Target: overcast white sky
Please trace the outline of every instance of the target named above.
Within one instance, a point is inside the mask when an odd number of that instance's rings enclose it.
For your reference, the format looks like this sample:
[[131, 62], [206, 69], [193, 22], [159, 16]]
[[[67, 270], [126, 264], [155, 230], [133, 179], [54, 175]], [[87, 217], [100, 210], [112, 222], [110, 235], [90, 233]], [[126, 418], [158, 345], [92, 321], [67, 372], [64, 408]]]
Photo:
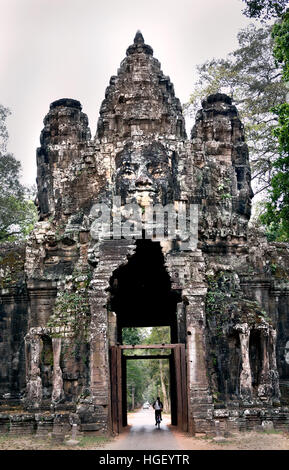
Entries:
[[10, 108], [12, 115], [8, 120], [8, 128], [10, 136], [9, 149], [22, 163], [24, 184], [35, 184], [36, 172], [35, 155], [44, 118], [52, 101], [64, 97], [78, 99], [82, 104], [84, 112], [88, 115], [91, 130], [94, 137], [100, 106], [111, 75], [115, 75], [128, 46], [132, 43], [137, 30], [141, 29], [146, 43], [152, 46], [155, 56], [161, 63], [163, 72], [170, 77], [175, 87], [176, 94], [183, 103], [188, 101], [193, 83], [196, 79], [195, 65], [214, 57], [223, 57], [237, 46], [236, 36], [239, 29], [248, 25], [250, 21], [241, 13], [245, 3], [239, 0], [44, 0], [0, 0], [0, 103]]

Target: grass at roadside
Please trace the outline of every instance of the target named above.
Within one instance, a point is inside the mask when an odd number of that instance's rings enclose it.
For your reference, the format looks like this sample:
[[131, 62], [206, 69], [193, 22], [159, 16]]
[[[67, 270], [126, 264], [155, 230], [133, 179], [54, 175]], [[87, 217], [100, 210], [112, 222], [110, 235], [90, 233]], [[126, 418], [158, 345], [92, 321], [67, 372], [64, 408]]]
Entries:
[[233, 450], [282, 450], [289, 450], [289, 434], [283, 431], [271, 429], [273, 430], [238, 432], [229, 433], [227, 437], [218, 439], [211, 437], [201, 437], [200, 440], [206, 440], [208, 444], [224, 449]]
[[76, 439], [80, 441], [79, 442], [78, 447], [89, 448], [97, 447], [101, 447], [109, 442], [111, 439], [107, 437], [99, 436], [84, 436], [79, 439]]
[[43, 438], [36, 437], [35, 435], [27, 436], [20, 435], [0, 434], [0, 450], [74, 450], [87, 450], [100, 449], [112, 440], [108, 437], [91, 435], [80, 435], [75, 439], [79, 442], [73, 446], [66, 443], [66, 441], [59, 443], [53, 441], [50, 436]]

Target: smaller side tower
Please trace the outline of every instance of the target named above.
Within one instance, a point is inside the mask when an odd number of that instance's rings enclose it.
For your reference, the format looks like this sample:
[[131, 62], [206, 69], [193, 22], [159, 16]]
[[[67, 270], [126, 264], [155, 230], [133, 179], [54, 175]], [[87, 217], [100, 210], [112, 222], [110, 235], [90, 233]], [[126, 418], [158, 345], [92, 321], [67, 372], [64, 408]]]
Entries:
[[37, 174], [38, 196], [38, 204], [40, 216], [40, 221], [56, 214], [59, 216], [62, 212], [69, 214], [73, 211], [67, 192], [69, 184], [73, 171], [77, 165], [83, 144], [88, 142], [91, 137], [87, 116], [82, 111], [82, 107], [79, 101], [71, 99], [64, 98], [53, 102], [50, 106], [50, 110], [44, 120], [44, 129], [42, 130], [40, 139], [41, 147], [37, 149]]
[[200, 240], [206, 244], [225, 243], [239, 243], [247, 239], [247, 227], [251, 212], [251, 199], [253, 195], [251, 187], [251, 177], [247, 145], [245, 142], [244, 127], [239, 118], [237, 110], [228, 96], [218, 93], [210, 96], [202, 102], [202, 108], [196, 116], [196, 123], [191, 132], [193, 159], [195, 167], [197, 190], [193, 192], [198, 195], [200, 203]]

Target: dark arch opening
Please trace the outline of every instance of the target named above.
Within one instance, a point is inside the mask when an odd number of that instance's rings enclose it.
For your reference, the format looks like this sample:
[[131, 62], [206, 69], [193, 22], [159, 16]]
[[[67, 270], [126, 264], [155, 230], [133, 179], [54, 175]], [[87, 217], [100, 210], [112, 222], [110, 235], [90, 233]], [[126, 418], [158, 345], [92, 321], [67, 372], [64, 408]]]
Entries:
[[253, 390], [256, 395], [260, 381], [263, 363], [262, 345], [261, 336], [261, 332], [258, 330], [252, 330], [250, 334], [249, 348], [250, 368], [251, 366], [252, 384]]
[[[116, 316], [117, 338], [118, 343], [122, 344], [122, 328], [139, 327], [168, 326], [170, 330], [171, 343], [178, 343], [178, 336], [177, 305], [181, 300], [181, 292], [172, 290], [170, 278], [165, 266], [165, 262], [160, 243], [142, 239], [136, 241], [136, 251], [129, 259], [127, 263], [115, 270], [110, 280], [110, 298], [108, 307], [110, 311], [115, 312]], [[170, 358], [170, 376], [171, 414], [172, 424], [177, 424], [177, 401], [176, 374], [173, 354]], [[122, 355], [122, 425], [127, 426], [126, 380], [126, 357]]]
[[228, 370], [229, 374], [229, 378], [227, 388], [227, 394], [229, 395], [229, 399], [234, 399], [239, 396], [240, 384], [240, 376], [242, 364], [241, 348], [240, 341], [239, 332], [235, 331], [228, 337], [229, 357], [229, 366]]
[[136, 251], [126, 265], [122, 266], [116, 270], [110, 280], [110, 310], [115, 312], [117, 316], [117, 341], [122, 344], [122, 328], [127, 327], [136, 327], [169, 326], [171, 330], [171, 340], [174, 344], [178, 341], [177, 324], [177, 303], [181, 301], [181, 297], [180, 292], [174, 291], [171, 288], [170, 278], [165, 266], [164, 257], [159, 242], [153, 242], [150, 240], [138, 240], [136, 243]]
[[51, 399], [52, 391], [52, 387], [53, 365], [53, 356], [52, 339], [47, 335], [41, 335], [41, 339], [42, 345], [40, 360], [40, 375], [42, 382], [43, 395], [43, 399], [46, 400]]

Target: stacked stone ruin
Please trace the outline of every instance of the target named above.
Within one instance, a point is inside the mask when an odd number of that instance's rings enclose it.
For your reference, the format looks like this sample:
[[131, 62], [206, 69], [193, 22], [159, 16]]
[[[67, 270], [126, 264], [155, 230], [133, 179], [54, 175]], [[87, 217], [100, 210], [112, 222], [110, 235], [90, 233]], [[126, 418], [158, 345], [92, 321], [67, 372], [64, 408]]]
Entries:
[[[288, 305], [289, 283], [289, 248], [287, 243], [269, 243], [262, 234], [249, 228], [252, 193], [249, 161], [243, 126], [231, 99], [223, 94], [211, 95], [204, 100], [189, 138], [187, 138], [182, 108], [169, 77], [164, 75], [152, 49], [138, 31], [115, 77], [111, 77], [100, 111], [96, 135], [92, 139], [87, 119], [78, 100], [64, 98], [53, 102], [45, 119], [37, 155], [37, 175], [39, 220], [26, 243], [8, 243], [0, 246], [0, 286], [1, 290], [0, 321], [0, 432], [17, 433], [20, 429], [40, 435], [51, 432], [56, 436], [63, 434], [75, 423], [81, 431], [111, 432], [111, 391], [110, 348], [121, 343], [121, 328], [125, 326], [169, 325], [172, 329], [172, 342], [185, 344], [188, 416], [187, 426], [190, 433], [213, 433], [217, 430], [268, 428], [289, 429], [289, 312]], [[136, 202], [143, 209], [150, 203], [163, 205], [182, 203], [198, 205], [198, 246], [175, 239], [149, 240], [96, 238], [91, 236], [91, 209], [95, 204], [104, 203], [109, 205], [117, 195], [123, 205]], [[163, 293], [165, 310], [158, 312], [150, 301], [136, 298], [137, 281], [130, 272], [142, 273], [142, 265], [132, 268], [135, 259], [144, 261], [149, 256], [163, 280], [160, 289]], [[158, 285], [153, 285], [154, 295], [158, 296]]]

